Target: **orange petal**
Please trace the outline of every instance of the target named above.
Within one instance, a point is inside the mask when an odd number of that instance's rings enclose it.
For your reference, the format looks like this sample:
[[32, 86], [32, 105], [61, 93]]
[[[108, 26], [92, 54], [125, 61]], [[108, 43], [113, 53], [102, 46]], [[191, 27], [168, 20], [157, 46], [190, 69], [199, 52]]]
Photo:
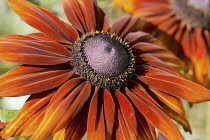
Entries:
[[143, 140], [156, 140], [156, 134], [155, 127], [151, 125], [151, 123], [147, 121], [145, 117], [136, 109], [135, 112], [136, 112], [138, 127], [138, 133], [139, 137]]
[[142, 17], [153, 17], [159, 15], [163, 15], [169, 13], [171, 8], [170, 7], [168, 3], [158, 2], [144, 2], [146, 3], [141, 3], [141, 8], [137, 9], [137, 10], [141, 11], [141, 14], [138, 14]]
[[[88, 125], [87, 138], [90, 139], [111, 139], [112, 137], [114, 127], [115, 115], [115, 104], [110, 92], [104, 89], [104, 90], [100, 92], [100, 89], [98, 88], [97, 87], [93, 97], [91, 101], [88, 117]], [[97, 110], [98, 107], [98, 112]], [[100, 95], [101, 94], [103, 95]], [[93, 127], [94, 126], [96, 127]]]
[[131, 12], [138, 7], [138, 3], [140, 2], [133, 0], [113, 0], [113, 4], [117, 6], [119, 8], [125, 11], [130, 13]]
[[138, 96], [138, 97], [134, 94], [127, 88], [126, 89], [126, 93], [130, 98], [135, 105], [136, 107], [149, 122], [161, 132], [169, 139], [183, 140], [183, 138], [179, 131], [170, 119], [162, 110], [152, 103], [146, 98], [142, 96]]
[[87, 130], [87, 121], [88, 111], [89, 103], [87, 107], [86, 105], [81, 111], [68, 126], [67, 128], [66, 139], [67, 140], [71, 139], [74, 140], [81, 140], [82, 138], [85, 134]]
[[182, 37], [181, 39], [181, 43], [184, 54], [189, 60], [190, 58], [190, 65], [192, 62], [193, 66], [194, 67], [188, 66], [194, 72], [190, 73], [189, 73], [192, 78], [192, 80], [202, 85], [206, 86], [207, 82], [208, 75], [209, 71], [209, 62], [208, 45], [209, 45], [207, 40], [205, 38], [204, 34], [205, 32], [201, 29], [195, 29], [187, 28], [184, 32]]
[[81, 111], [70, 123], [70, 124], [56, 133], [54, 134], [53, 139], [54, 140], [81, 140], [85, 133], [87, 129], [87, 119], [88, 109], [89, 105], [85, 107], [81, 110]]
[[91, 25], [93, 25], [94, 29], [99, 31], [107, 31], [109, 27], [109, 24], [108, 19], [103, 11], [98, 5], [96, 0], [83, 0], [84, 6], [86, 10], [87, 20], [91, 22]]
[[207, 42], [207, 45], [210, 50], [210, 32], [208, 30], [204, 30], [203, 33]]
[[32, 33], [27, 35], [28, 36], [36, 39], [43, 40], [49, 40], [50, 41], [51, 40], [52, 42], [52, 39], [48, 38], [45, 34], [41, 33]]
[[202, 31], [203, 33], [202, 29], [199, 28], [194, 30], [194, 37], [195, 43], [194, 41], [195, 48], [194, 52], [191, 54], [191, 58], [194, 65], [195, 71], [195, 75], [199, 82], [197, 83], [201, 83], [201, 84], [206, 86], [207, 84], [208, 75], [209, 71], [210, 63], [210, 58], [208, 49], [208, 45], [204, 37]]
[[178, 42], [180, 42], [184, 32], [185, 32], [186, 28], [186, 23], [184, 22], [180, 22], [179, 27], [179, 28], [174, 36], [174, 39]]
[[115, 89], [114, 94], [118, 101], [119, 105], [118, 112], [118, 116], [119, 126], [121, 130], [122, 136], [123, 134], [124, 139], [138, 139], [137, 130], [137, 122], [135, 112], [133, 107], [131, 103], [120, 91], [116, 90]]
[[[38, 128], [34, 134], [31, 138], [31, 140], [45, 139], [53, 134], [52, 132], [54, 128], [69, 108], [74, 100], [80, 93], [83, 88], [82, 87], [86, 84], [84, 83], [80, 84], [80, 83], [85, 80], [82, 78], [75, 78], [71, 79], [61, 86], [58, 90], [54, 95], [46, 110], [46, 111], [45, 115], [43, 119], [40, 123]], [[58, 95], [59, 93], [59, 97]]]
[[183, 61], [182, 61], [174, 55], [171, 52], [164, 48], [156, 45], [154, 44], [144, 42], [140, 42], [132, 46], [132, 50], [135, 56], [138, 56], [139, 54], [140, 58], [142, 54], [151, 55], [151, 57], [153, 56], [165, 62], [169, 65], [177, 69], [183, 69], [184, 65]]
[[179, 66], [177, 64], [181, 65], [180, 66], [180, 68], [183, 64], [184, 66], [183, 61], [182, 62], [179, 58], [172, 54], [166, 51], [164, 52], [160, 52], [152, 53], [148, 53], [146, 54], [154, 56], [162, 60], [168, 64], [176, 68]]
[[95, 140], [100, 139], [104, 140], [108, 138], [106, 134], [106, 129], [104, 111], [103, 102], [102, 93], [103, 93], [101, 88], [96, 87], [95, 91], [91, 100], [88, 114], [87, 131], [87, 139]]
[[53, 140], [65, 140], [66, 136], [66, 128], [64, 128], [62, 129], [53, 135]]
[[168, 31], [168, 35], [174, 36], [173, 35], [178, 31], [179, 27], [179, 23], [180, 25], [179, 21], [176, 20], [176, 22], [175, 20], [173, 25], [169, 27]]
[[34, 38], [27, 35], [19, 35], [13, 34], [15, 35], [5, 35], [0, 37], [1, 40], [13, 39], [16, 40], [37, 40], [35, 39]]
[[207, 89], [197, 84], [187, 80], [171, 74], [158, 69], [147, 66], [148, 67], [144, 67], [147, 69], [147, 73], [145, 75], [139, 76], [137, 78], [149, 86], [150, 86], [159, 90], [167, 93], [173, 96], [190, 101], [191, 102], [201, 102], [210, 100], [210, 91]]
[[[173, 12], [169, 10], [168, 13], [166, 13], [162, 15], [157, 15], [159, 14], [152, 16], [147, 17], [146, 16], [145, 21], [151, 23], [153, 25], [157, 25], [157, 26], [161, 23], [165, 21], [169, 18], [175, 15], [174, 14]], [[138, 9], [132, 13], [133, 15], [138, 16], [141, 18], [145, 18], [143, 17], [144, 13], [140, 10], [142, 9]]]
[[77, 40], [78, 38], [78, 34], [77, 32], [72, 26], [65, 24], [54, 15], [46, 10], [42, 8], [24, 0], [7, 0], [10, 6], [17, 15], [28, 24], [33, 27], [39, 30], [45, 34], [47, 36], [58, 42], [66, 43], [68, 44]]
[[32, 95], [31, 95], [22, 108], [15, 117], [7, 126], [1, 133], [3, 137], [4, 138], [6, 139], [12, 136], [30, 136], [35, 132], [38, 127], [40, 122], [43, 118], [43, 113], [44, 113], [49, 102], [52, 97], [52, 93], [51, 95], [48, 95], [54, 91], [52, 90], [48, 91], [47, 91]]
[[190, 36], [192, 31], [190, 27], [189, 29], [185, 30], [185, 32], [183, 34], [181, 42], [180, 42], [183, 47], [184, 54], [187, 58], [188, 57], [191, 55], [191, 50], [190, 46], [191, 48]]
[[150, 96], [150, 95], [144, 88], [143, 86], [142, 86], [138, 83], [136, 81], [130, 80], [128, 83], [129, 90], [130, 88], [135, 95], [136, 93], [136, 96], [143, 96], [149, 100], [151, 101], [149, 102], [151, 102], [160, 108], [162, 107]]
[[137, 16], [123, 16], [125, 17], [121, 17], [116, 20], [113, 24], [111, 29], [111, 33], [115, 33], [115, 34], [123, 39], [124, 39], [124, 38], [128, 33], [136, 30], [137, 28], [138, 23], [139, 19]]
[[168, 34], [170, 30], [171, 33], [171, 28], [173, 28], [173, 26], [176, 27], [174, 30], [175, 30], [175, 31], [168, 35], [172, 35], [171, 34], [173, 35], [175, 32], [176, 31], [175, 29], [179, 29], [178, 28], [179, 27], [174, 25], [180, 25], [176, 23], [179, 23], [178, 19], [176, 17], [172, 17], [170, 18], [169, 18], [165, 21], [161, 23], [158, 25], [158, 29], [160, 29], [162, 31], [167, 31]]
[[0, 82], [1, 80], [0, 87], [0, 96], [21, 96], [31, 94], [33, 94], [50, 89], [51, 89], [58, 86], [63, 83], [67, 80], [73, 75], [74, 71], [70, 69], [64, 70], [55, 70], [58, 68], [63, 67], [63, 69], [67, 65], [49, 66], [42, 67], [30, 66], [24, 66], [24, 65], [16, 68], [0, 76]]
[[[178, 73], [177, 70], [172, 67], [160, 59], [157, 58], [159, 57], [154, 57], [153, 55], [147, 54], [146, 53], [135, 57], [136, 63], [136, 65], [148, 64], [149, 65], [157, 68], [171, 73], [176, 74]], [[179, 67], [178, 63], [176, 67]]]
[[167, 1], [169, 0], [158, 0], [160, 1], [154, 0], [113, 0], [113, 3], [121, 9], [127, 11], [125, 12], [131, 13], [137, 9], [143, 7], [145, 7], [145, 4], [152, 3], [150, 4], [154, 3], [156, 3], [153, 5], [149, 5], [153, 7], [154, 7], [154, 5], [157, 5], [159, 3], [169, 2]]
[[28, 36], [19, 36], [10, 35], [6, 36], [0, 37], [0, 60], [26, 64], [41, 65], [53, 65], [67, 62], [71, 60], [71, 56], [72, 56], [71, 52], [68, 50], [62, 45], [58, 43], [51, 41], [42, 40], [38, 40], [31, 38]]
[[[88, 103], [87, 103], [91, 93], [91, 84], [88, 82], [87, 81], [81, 91], [77, 96], [73, 97], [72, 93], [70, 94], [68, 98], [66, 97], [68, 101], [70, 103], [70, 107], [69, 108], [62, 117], [56, 125], [53, 130], [53, 133], [56, 132], [62, 128], [66, 126], [66, 124], [70, 123], [74, 123], [72, 121], [76, 118], [77, 120], [76, 116], [78, 116], [78, 115], [81, 111], [82, 110], [84, 109], [84, 106], [89, 106]], [[61, 104], [65, 104], [63, 100]], [[55, 96], [56, 98], [56, 94], [62, 94], [60, 93], [56, 93]], [[71, 99], [68, 99], [69, 98]], [[67, 106], [67, 103], [66, 104]]]
[[77, 29], [83, 34], [84, 34], [87, 32], [93, 32], [97, 30], [100, 31], [107, 31], [108, 29], [108, 20], [104, 13], [100, 7], [98, 7], [97, 2], [94, 0], [85, 0], [81, 1], [77, 0], [62, 0], [63, 5], [65, 13], [68, 19], [73, 26]]
[[105, 118], [105, 122], [108, 135], [108, 136], [112, 136], [114, 127], [114, 123], [116, 118], [115, 117], [116, 114], [115, 109], [115, 103], [113, 98], [110, 92], [106, 90], [105, 89], [103, 94], [104, 94], [103, 100], [104, 98], [103, 102], [104, 112]]
[[37, 39], [44, 41], [42, 40], [51, 41], [53, 40], [49, 38], [42, 33], [30, 33], [32, 34], [24, 35], [19, 35], [15, 34], [11, 35], [5, 35], [0, 37], [2, 40], [12, 39], [15, 40], [39, 40]]
[[72, 25], [83, 34], [86, 34], [84, 33], [88, 32], [88, 27], [86, 22], [85, 19], [84, 15], [79, 4], [77, 0], [61, 0], [63, 5], [63, 6], [66, 16]]
[[131, 46], [139, 42], [152, 42], [156, 39], [151, 35], [150, 34], [140, 31], [136, 31], [138, 32], [132, 32], [127, 35], [124, 40]]
[[37, 129], [39, 125], [38, 124], [43, 120], [45, 113], [45, 109], [47, 108], [42, 109], [44, 110], [40, 110], [32, 115], [31, 116], [28, 120], [21, 125], [16, 132], [16, 136], [23, 137], [29, 136], [33, 135], [36, 130]]
[[182, 125], [186, 132], [187, 131], [191, 133], [191, 129], [186, 117], [185, 112], [183, 107], [182, 102], [181, 100], [170, 95], [153, 88], [150, 88], [150, 90], [152, 90], [155, 94], [158, 99], [156, 99], [159, 103], [167, 115], [171, 118], [177, 122]]
[[116, 134], [116, 139], [119, 140], [126, 140], [130, 138], [129, 136], [129, 132], [128, 131], [124, 120], [122, 119], [124, 119], [119, 109], [118, 110], [118, 115], [117, 113], [118, 121], [118, 122], [116, 126], [117, 127]]
[[162, 47], [158, 46], [157, 45], [145, 42], [141, 42], [137, 43], [135, 45], [131, 46], [132, 48], [132, 52], [133, 50], [134, 55], [138, 55], [144, 53], [150, 53], [159, 52], [166, 51], [166, 49]]
[[169, 65], [179, 70], [182, 69], [183, 69], [184, 63], [183, 61], [174, 55], [166, 51], [164, 52], [150, 53], [146, 53], [149, 55], [151, 55], [158, 58], [159, 59], [165, 62]]

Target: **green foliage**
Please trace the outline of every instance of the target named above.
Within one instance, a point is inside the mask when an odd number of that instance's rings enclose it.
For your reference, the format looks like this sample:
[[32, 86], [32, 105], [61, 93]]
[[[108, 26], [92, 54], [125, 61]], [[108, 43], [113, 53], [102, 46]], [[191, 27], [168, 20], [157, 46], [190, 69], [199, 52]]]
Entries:
[[11, 121], [18, 112], [18, 110], [0, 110], [0, 121], [3, 122], [7, 122]]
[[[0, 121], [3, 122], [8, 122], [12, 120], [18, 112], [18, 110], [0, 110]], [[8, 140], [28, 140], [28, 138], [24, 137], [14, 137], [7, 139]]]

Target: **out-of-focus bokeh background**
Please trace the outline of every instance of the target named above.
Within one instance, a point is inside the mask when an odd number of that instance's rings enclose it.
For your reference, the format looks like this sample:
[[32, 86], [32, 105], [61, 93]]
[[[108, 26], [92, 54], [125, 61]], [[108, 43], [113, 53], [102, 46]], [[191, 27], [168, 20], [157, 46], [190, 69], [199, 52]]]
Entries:
[[[182, 128], [178, 125], [177, 125], [181, 132], [184, 136], [186, 140], [210, 140], [210, 102], [194, 104], [192, 108], [189, 108], [188, 103], [184, 100], [184, 106], [186, 110], [186, 114], [192, 128], [193, 133], [191, 134], [184, 132]], [[0, 36], [11, 34], [22, 34], [22, 35], [34, 32], [38, 32], [26, 24], [16, 15], [11, 10], [7, 4], [5, 0], [0, 0]], [[5, 115], [6, 117], [8, 112], [12, 118], [16, 114], [23, 104], [28, 97], [24, 96], [26, 97], [0, 98], [0, 120], [5, 120]], [[50, 11], [64, 21], [68, 22], [65, 16], [63, 11], [62, 6], [59, 0], [27, 0], [38, 5]], [[125, 15], [127, 14], [119, 10], [111, 4], [111, 0], [98, 0], [98, 3], [103, 10], [104, 10], [108, 17], [110, 21], [110, 26], [114, 20], [121, 16]], [[19, 65], [12, 63], [0, 61], [0, 75]], [[8, 140], [25, 140], [28, 138], [11, 138]], [[12, 110], [9, 112], [4, 110]], [[11, 119], [10, 117], [6, 119]]]

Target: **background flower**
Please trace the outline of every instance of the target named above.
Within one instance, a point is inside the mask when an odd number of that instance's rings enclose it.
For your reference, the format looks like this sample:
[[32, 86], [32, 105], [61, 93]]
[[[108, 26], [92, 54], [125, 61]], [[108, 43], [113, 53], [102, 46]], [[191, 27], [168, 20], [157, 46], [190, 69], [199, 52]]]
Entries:
[[185, 61], [186, 68], [185, 72], [188, 78], [202, 85], [207, 86], [209, 69], [209, 47], [210, 49], [209, 34], [209, 1], [202, 1], [202, 2], [194, 0], [138, 0], [124, 1], [125, 5], [124, 6], [120, 0], [114, 0], [114, 3], [120, 8], [134, 15], [137, 15], [148, 24], [144, 28], [144, 30], [155, 34], [160, 40], [160, 44], [167, 47], [174, 52], [177, 56]]

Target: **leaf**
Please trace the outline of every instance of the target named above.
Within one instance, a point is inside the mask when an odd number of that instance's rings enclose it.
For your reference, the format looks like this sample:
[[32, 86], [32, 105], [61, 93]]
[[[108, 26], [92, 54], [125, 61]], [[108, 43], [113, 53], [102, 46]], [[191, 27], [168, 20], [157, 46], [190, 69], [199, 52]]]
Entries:
[[0, 110], [0, 121], [3, 122], [8, 122], [12, 120], [18, 112], [20, 110]]

